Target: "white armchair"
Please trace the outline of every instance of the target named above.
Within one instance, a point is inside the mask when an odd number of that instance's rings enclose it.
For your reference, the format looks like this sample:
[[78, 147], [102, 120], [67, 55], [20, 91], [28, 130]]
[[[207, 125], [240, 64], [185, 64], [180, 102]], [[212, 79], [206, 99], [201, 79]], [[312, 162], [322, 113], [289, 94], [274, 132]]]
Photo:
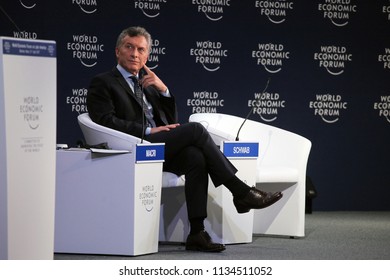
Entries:
[[[265, 209], [255, 210], [254, 219], [254, 234], [261, 234], [282, 235], [294, 237], [303, 237], [305, 224], [305, 191], [306, 169], [309, 154], [311, 147], [311, 142], [307, 139], [301, 136], [285, 130], [247, 119], [239, 134], [239, 140], [244, 141], [255, 141], [259, 142], [259, 158], [257, 164], [256, 187], [268, 191], [282, 191], [284, 195], [281, 201]], [[226, 140], [231, 141], [235, 141], [238, 130], [245, 119], [230, 115], [215, 113], [199, 113], [190, 116], [189, 121], [202, 123], [206, 128], [217, 145]]]
[[[118, 150], [122, 150], [133, 151], [135, 145], [141, 143], [141, 139], [137, 137], [100, 125], [92, 121], [88, 113], [83, 113], [78, 116], [78, 122], [81, 129], [86, 142], [89, 145], [95, 145], [103, 143], [107, 143], [110, 149]], [[162, 187], [167, 187], [184, 186], [185, 181], [184, 176], [178, 176], [175, 174], [168, 172], [163, 172]], [[147, 141], [143, 140], [143, 143], [150, 143]]]
[[[108, 143], [110, 148], [116, 150], [123, 150], [132, 151], [132, 150], [136, 144], [141, 143], [141, 139], [137, 137], [115, 130], [109, 128], [98, 124], [92, 121], [88, 113], [83, 113], [78, 116], [78, 122], [81, 129], [86, 142], [90, 146], [100, 144], [105, 142]], [[146, 140], [145, 143], [149, 143]]]

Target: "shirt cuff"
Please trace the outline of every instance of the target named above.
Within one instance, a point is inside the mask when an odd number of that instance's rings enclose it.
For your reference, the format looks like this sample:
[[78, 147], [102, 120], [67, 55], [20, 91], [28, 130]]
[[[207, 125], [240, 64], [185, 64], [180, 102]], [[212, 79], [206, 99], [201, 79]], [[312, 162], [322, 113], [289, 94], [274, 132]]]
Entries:
[[145, 135], [150, 135], [151, 133], [151, 127], [147, 127], [145, 131]]
[[171, 95], [168, 88], [167, 88], [165, 92], [161, 92], [159, 93], [165, 97], [171, 97]]

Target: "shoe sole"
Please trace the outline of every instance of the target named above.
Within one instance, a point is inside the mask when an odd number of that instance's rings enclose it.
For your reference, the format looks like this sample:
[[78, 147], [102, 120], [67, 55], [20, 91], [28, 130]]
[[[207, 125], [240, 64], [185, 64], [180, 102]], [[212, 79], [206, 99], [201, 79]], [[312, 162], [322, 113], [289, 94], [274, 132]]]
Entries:
[[214, 249], [206, 250], [196, 246], [186, 246], [185, 249], [191, 251], [209, 252], [215, 253], [224, 251], [227, 248], [225, 247], [217, 249]]

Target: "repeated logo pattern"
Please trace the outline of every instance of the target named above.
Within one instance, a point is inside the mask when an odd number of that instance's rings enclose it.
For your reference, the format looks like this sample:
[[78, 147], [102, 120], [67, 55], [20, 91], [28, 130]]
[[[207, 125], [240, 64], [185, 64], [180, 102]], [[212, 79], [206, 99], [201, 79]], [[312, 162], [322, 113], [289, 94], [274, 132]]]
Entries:
[[[387, 76], [390, 70], [390, 41], [380, 36], [377, 42], [371, 42], [379, 31], [390, 29], [390, 1], [382, 0], [377, 5], [351, 0], [319, 0], [306, 5], [294, 0], [253, 0], [249, 1], [227, 0], [191, 0], [186, 2], [169, 0], [122, 0], [112, 6], [112, 11], [107, 9], [107, 3], [96, 0], [70, 0], [60, 8], [69, 14], [48, 20], [51, 26], [20, 24], [20, 29], [13, 28], [10, 35], [17, 38], [40, 39], [51, 28], [59, 41], [58, 50], [59, 62], [66, 61], [68, 68], [60, 71], [67, 73], [66, 82], [59, 76], [59, 106], [66, 106], [68, 113], [75, 114], [87, 112], [86, 101], [88, 78], [99, 72], [109, 69], [115, 64], [114, 45], [117, 33], [128, 25], [143, 25], [150, 31], [153, 37], [151, 52], [147, 63], [150, 68], [169, 82], [169, 88], [180, 93], [176, 97], [181, 106], [182, 115], [204, 112], [221, 112], [244, 116], [247, 110], [252, 109], [251, 118], [271, 123], [305, 112], [325, 126], [335, 124], [358, 109], [354, 97], [362, 87], [357, 85], [362, 82], [358, 75], [359, 71], [375, 72], [372, 81], [374, 85], [369, 95], [378, 118], [371, 121], [378, 122], [384, 119], [388, 122], [388, 89], [376, 88], [376, 76]], [[37, 0], [19, 0], [14, 6], [28, 16], [39, 17], [44, 2]], [[377, 25], [371, 29], [361, 21], [368, 18], [377, 21]], [[269, 87], [264, 93], [262, 81], [273, 77]], [[300, 110], [296, 108], [297, 100], [302, 100]], [[361, 32], [367, 33], [359, 38]], [[371, 110], [365, 107], [359, 110]]]

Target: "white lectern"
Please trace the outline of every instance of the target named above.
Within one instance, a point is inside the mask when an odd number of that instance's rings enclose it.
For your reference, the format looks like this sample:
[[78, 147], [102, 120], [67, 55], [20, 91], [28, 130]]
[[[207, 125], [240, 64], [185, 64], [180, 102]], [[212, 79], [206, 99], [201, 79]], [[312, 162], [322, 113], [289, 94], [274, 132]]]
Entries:
[[0, 42], [0, 184], [0, 259], [53, 259], [54, 231], [55, 168], [56, 124], [56, 43], [52, 41], [31, 40], [1, 37]]
[[128, 255], [133, 256], [158, 252], [158, 241], [162, 176], [162, 164], [164, 160], [164, 144], [138, 144], [133, 152], [129, 152], [110, 150], [103, 150], [92, 152], [88, 150], [58, 150], [57, 155], [56, 217], [55, 232], [55, 252], [62, 253], [97, 254]]

